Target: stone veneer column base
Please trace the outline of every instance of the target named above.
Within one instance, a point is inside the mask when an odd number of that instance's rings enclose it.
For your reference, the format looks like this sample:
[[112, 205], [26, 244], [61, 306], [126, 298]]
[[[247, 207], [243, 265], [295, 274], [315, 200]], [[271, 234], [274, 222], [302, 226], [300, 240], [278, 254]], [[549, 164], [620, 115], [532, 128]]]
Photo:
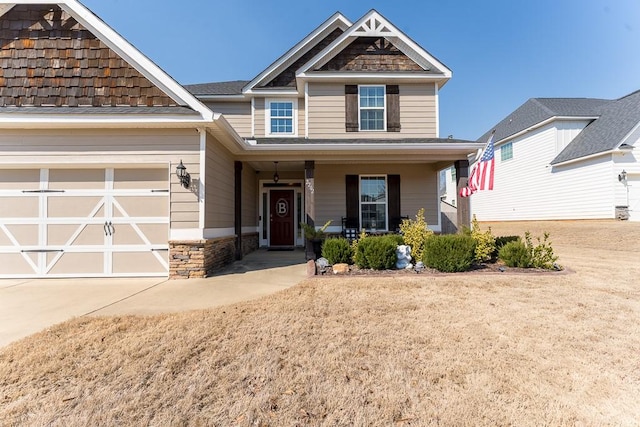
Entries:
[[[235, 237], [225, 237], [225, 238], [179, 241], [169, 241], [169, 279], [203, 278], [219, 270], [235, 261]], [[246, 234], [242, 236], [243, 248], [243, 256], [258, 249], [259, 237], [257, 233]]]

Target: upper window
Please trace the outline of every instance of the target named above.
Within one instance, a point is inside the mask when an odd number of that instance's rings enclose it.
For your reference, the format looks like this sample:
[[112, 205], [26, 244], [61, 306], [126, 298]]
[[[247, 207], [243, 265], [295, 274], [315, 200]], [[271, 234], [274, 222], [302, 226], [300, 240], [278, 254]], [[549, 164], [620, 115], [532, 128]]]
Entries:
[[296, 105], [295, 101], [285, 100], [274, 100], [266, 102], [267, 131], [268, 135], [285, 135], [294, 136], [297, 134], [296, 129]]
[[380, 230], [387, 230], [387, 183], [386, 176], [360, 176], [360, 202], [361, 226], [367, 230], [373, 231]]
[[504, 161], [509, 160], [513, 158], [513, 147], [511, 142], [508, 143], [503, 145], [502, 145], [500, 149], [501, 155], [501, 161]]
[[359, 122], [361, 131], [385, 131], [385, 86], [359, 86]]

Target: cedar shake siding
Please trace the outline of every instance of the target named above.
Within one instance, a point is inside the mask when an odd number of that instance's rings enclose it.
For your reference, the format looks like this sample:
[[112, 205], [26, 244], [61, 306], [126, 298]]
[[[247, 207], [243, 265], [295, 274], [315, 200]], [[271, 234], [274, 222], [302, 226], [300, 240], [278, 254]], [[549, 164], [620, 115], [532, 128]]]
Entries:
[[297, 70], [325, 48], [341, 35], [344, 32], [340, 29], [336, 29], [322, 40], [275, 78], [265, 85], [264, 87], [296, 87], [296, 80], [295, 75]]
[[380, 72], [391, 71], [395, 72], [418, 71], [425, 71], [422, 67], [417, 64], [384, 38], [370, 37], [362, 37], [357, 39], [347, 47], [339, 54], [318, 70], [321, 71], [335, 71]]
[[0, 21], [0, 106], [71, 106], [148, 106], [177, 106], [175, 102], [63, 10], [56, 5], [19, 5], [12, 8]]

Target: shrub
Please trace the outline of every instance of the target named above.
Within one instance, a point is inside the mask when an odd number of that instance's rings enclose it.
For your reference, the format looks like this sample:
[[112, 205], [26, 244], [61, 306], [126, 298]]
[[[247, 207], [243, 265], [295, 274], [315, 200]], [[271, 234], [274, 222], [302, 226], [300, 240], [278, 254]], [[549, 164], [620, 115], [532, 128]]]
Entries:
[[367, 233], [364, 229], [360, 230], [360, 234], [356, 240], [355, 238], [351, 244], [351, 253], [353, 257], [353, 262], [356, 262], [356, 255], [358, 252], [358, 242], [366, 237], [367, 237]]
[[508, 266], [511, 267], [530, 268], [532, 265], [531, 253], [528, 247], [519, 238], [518, 240], [510, 241], [503, 245], [499, 251], [498, 257]]
[[558, 258], [554, 253], [551, 242], [548, 242], [549, 235], [548, 231], [543, 233], [543, 239], [537, 237], [537, 245], [532, 244], [531, 233], [527, 231], [525, 234], [526, 245], [530, 252], [532, 266], [536, 268], [550, 269], [554, 269], [554, 265]]
[[475, 215], [474, 214], [471, 225], [470, 236], [476, 243], [474, 257], [475, 262], [479, 263], [491, 260], [493, 254], [496, 247], [495, 237], [492, 235], [490, 227], [487, 231], [481, 231], [481, 230]]
[[514, 236], [499, 236], [495, 237], [495, 248], [492, 254], [492, 259], [494, 260], [498, 259], [499, 250], [507, 243], [509, 242], [521, 240], [519, 236], [512, 235]]
[[395, 266], [396, 260], [397, 237], [389, 236], [368, 236], [359, 240], [357, 247], [357, 251], [354, 256], [356, 265], [360, 268], [369, 268], [377, 270], [391, 269]]
[[350, 264], [352, 260], [352, 256], [351, 247], [347, 239], [343, 238], [329, 238], [324, 243], [322, 249], [322, 257], [326, 258], [331, 265], [342, 263]]
[[467, 271], [473, 263], [475, 255], [475, 240], [469, 236], [459, 234], [457, 235], [447, 235], [433, 236], [426, 240], [422, 259], [425, 265], [443, 272], [456, 272]]
[[415, 220], [407, 219], [403, 219], [400, 227], [400, 231], [403, 237], [404, 243], [405, 244], [410, 246], [412, 255], [416, 259], [421, 259], [423, 253], [426, 240], [433, 235], [433, 232], [427, 228], [427, 224], [424, 217], [424, 208], [421, 208], [415, 216]]

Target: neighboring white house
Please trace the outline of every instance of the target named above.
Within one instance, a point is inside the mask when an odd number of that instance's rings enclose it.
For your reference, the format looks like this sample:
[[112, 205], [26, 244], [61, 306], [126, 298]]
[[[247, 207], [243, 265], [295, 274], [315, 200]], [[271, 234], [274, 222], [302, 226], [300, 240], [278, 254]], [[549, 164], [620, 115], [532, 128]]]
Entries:
[[529, 100], [482, 136], [478, 141], [486, 141], [495, 128], [495, 178], [493, 191], [481, 191], [471, 196], [471, 211], [481, 221], [514, 220], [595, 219], [618, 218], [640, 222], [640, 90], [618, 99], [613, 100], [578, 98], [534, 98]]

